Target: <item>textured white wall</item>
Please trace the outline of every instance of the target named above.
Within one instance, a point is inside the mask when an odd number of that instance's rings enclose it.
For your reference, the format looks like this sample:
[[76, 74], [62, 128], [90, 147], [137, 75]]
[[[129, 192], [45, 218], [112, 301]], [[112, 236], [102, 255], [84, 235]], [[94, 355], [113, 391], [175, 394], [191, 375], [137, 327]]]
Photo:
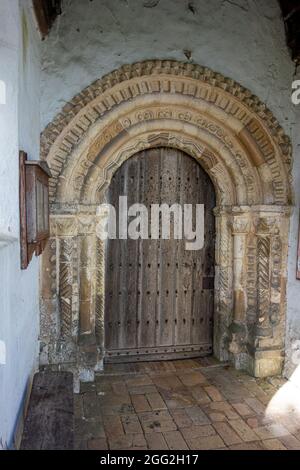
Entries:
[[[191, 50], [191, 60], [196, 63], [210, 67], [240, 82], [250, 89], [269, 105], [288, 130], [290, 125], [286, 120], [290, 114], [290, 97], [291, 77], [294, 69], [285, 44], [284, 29], [277, 0], [160, 0], [155, 8], [147, 8], [143, 6], [155, 2], [148, 0], [63, 0], [64, 11], [52, 30], [50, 36], [43, 42], [42, 101], [42, 128], [46, 125], [69, 99], [94, 80], [124, 64], [154, 58], [173, 59], [187, 61], [184, 50]], [[195, 14], [188, 7], [189, 3], [194, 5]]]
[[0, 447], [11, 446], [14, 431], [29, 378], [37, 363], [38, 347], [38, 326], [39, 322], [38, 305], [38, 260], [34, 259], [26, 271], [20, 271], [19, 222], [19, 179], [18, 152], [21, 148], [27, 151], [31, 159], [39, 159], [40, 112], [39, 108], [40, 68], [40, 40], [35, 29], [29, 0], [0, 0], [0, 79], [5, 83], [6, 95], [5, 103], [0, 104], [0, 270], [0, 339], [2, 350], [7, 352], [0, 362]]
[[[300, 370], [300, 280], [296, 280], [297, 247], [298, 243], [298, 233], [300, 229], [300, 104], [293, 107], [295, 111], [295, 117], [291, 132], [294, 148], [294, 164], [293, 171], [295, 199], [295, 205], [291, 219], [291, 225], [289, 249], [288, 277], [287, 296], [287, 312], [286, 335], [286, 346], [287, 352], [285, 372], [287, 376], [290, 376], [298, 366], [298, 373]], [[295, 78], [300, 79], [300, 72]]]
[[[295, 162], [294, 173], [295, 198], [299, 206], [300, 188], [300, 148], [299, 133], [300, 119], [296, 125], [295, 107], [291, 102], [291, 84], [293, 79], [294, 67], [285, 44], [284, 29], [277, 0], [162, 0], [158, 1], [140, 0], [64, 0], [64, 12], [55, 25], [49, 37], [44, 41], [42, 49], [42, 93], [41, 112], [42, 128], [49, 122], [68, 100], [96, 79], [124, 64], [153, 58], [187, 60], [184, 50], [191, 51], [191, 61], [211, 68], [236, 80], [256, 94], [272, 111], [293, 141]], [[300, 338], [300, 281], [295, 281], [296, 238], [298, 215], [295, 209], [292, 221], [289, 258], [287, 333], [288, 358], [286, 371], [291, 371], [291, 338]]]

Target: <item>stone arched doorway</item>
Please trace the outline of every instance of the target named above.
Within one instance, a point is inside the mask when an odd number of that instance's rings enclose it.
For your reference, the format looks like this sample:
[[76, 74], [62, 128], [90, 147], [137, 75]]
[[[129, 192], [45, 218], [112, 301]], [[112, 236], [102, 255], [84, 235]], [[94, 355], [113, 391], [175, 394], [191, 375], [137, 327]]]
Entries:
[[[215, 185], [217, 202], [215, 211], [216, 221], [215, 304], [214, 313], [214, 354], [221, 360], [231, 360], [237, 368], [243, 368], [257, 377], [280, 373], [284, 354], [284, 339], [286, 264], [290, 206], [292, 197], [290, 184], [291, 150], [289, 140], [272, 114], [260, 100], [234, 81], [200, 66], [169, 61], [148, 61], [124, 67], [97, 81], [77, 95], [47, 127], [42, 135], [42, 158], [46, 158], [52, 170], [51, 191], [51, 239], [43, 259], [41, 306], [41, 362], [76, 364], [99, 361], [103, 356], [104, 274], [103, 259], [104, 245], [96, 236], [96, 227], [99, 222], [97, 207], [102, 201], [114, 171], [126, 160], [138, 151], [159, 146], [179, 149], [194, 157], [201, 164]], [[97, 345], [97, 359], [88, 348]]]
[[[147, 218], [141, 229], [139, 221], [138, 230], [143, 230], [145, 238], [107, 239], [105, 251], [105, 275], [104, 342], [106, 362], [125, 362], [187, 358], [212, 354], [212, 337], [213, 321], [215, 224], [213, 210], [215, 206], [215, 194], [213, 186], [208, 176], [195, 159], [176, 149], [160, 147], [139, 152], [129, 159], [115, 172], [107, 191], [106, 200], [116, 211], [112, 215], [119, 231], [120, 212], [124, 212], [124, 207], [120, 208], [120, 197], [126, 197], [126, 207], [131, 207], [135, 204], [142, 204]], [[204, 245], [200, 247], [201, 240], [198, 239], [199, 248], [194, 246], [187, 250], [184, 235], [184, 210], [186, 203], [193, 206], [193, 230], [196, 234], [196, 204], [204, 206], [204, 221], [198, 220], [198, 230], [204, 227]], [[167, 232], [162, 239], [162, 222], [157, 228], [158, 233], [154, 234], [159, 217], [155, 221], [153, 209], [163, 205], [174, 208], [171, 221], [163, 227]], [[178, 227], [181, 233], [174, 233], [174, 221], [175, 217]]]

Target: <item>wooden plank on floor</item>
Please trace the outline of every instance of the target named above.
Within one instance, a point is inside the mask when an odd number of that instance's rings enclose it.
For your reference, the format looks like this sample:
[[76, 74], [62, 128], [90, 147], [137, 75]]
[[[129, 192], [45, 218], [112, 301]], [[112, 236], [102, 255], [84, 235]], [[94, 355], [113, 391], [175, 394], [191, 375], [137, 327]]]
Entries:
[[74, 429], [73, 390], [73, 374], [69, 372], [59, 372], [43, 371], [36, 374], [33, 381], [33, 385], [27, 415], [25, 422], [21, 448], [25, 450], [38, 450], [73, 449]]

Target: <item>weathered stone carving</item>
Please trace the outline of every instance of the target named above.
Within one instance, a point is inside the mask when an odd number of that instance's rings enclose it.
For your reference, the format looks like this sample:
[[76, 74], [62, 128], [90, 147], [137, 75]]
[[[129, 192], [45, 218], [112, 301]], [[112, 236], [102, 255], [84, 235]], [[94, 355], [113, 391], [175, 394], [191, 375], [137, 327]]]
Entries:
[[[140, 150], [160, 146], [178, 148], [195, 158], [211, 177], [216, 189], [217, 207], [215, 211], [217, 232], [216, 253], [214, 342], [215, 355], [222, 360], [232, 360], [237, 367], [246, 369], [254, 375], [263, 376], [281, 372], [284, 332], [286, 265], [289, 206], [291, 202], [291, 149], [289, 140], [272, 114], [260, 100], [234, 81], [203, 67], [171, 61], [148, 61], [123, 67], [89, 86], [72, 100], [43, 132], [41, 140], [42, 158], [47, 159], [53, 174], [50, 184], [51, 204], [51, 248], [44, 253], [42, 288], [41, 292], [42, 358], [43, 362], [83, 362], [88, 357], [103, 357], [105, 245], [97, 236], [97, 205], [105, 200], [105, 192], [116, 169], [127, 159]], [[97, 349], [97, 354], [90, 353], [93, 346]], [[86, 352], [82, 356], [83, 343]]]
[[65, 339], [71, 335], [72, 319], [72, 298], [73, 290], [72, 292], [73, 282], [73, 267], [72, 258], [74, 247], [72, 238], [65, 238], [60, 240], [60, 250], [59, 273], [59, 281], [58, 292], [60, 311], [60, 333], [62, 338]]
[[270, 238], [267, 236], [259, 236], [257, 243], [257, 261], [258, 305], [258, 326], [257, 333], [262, 336], [269, 335], [271, 332], [268, 330], [269, 324], [270, 280]]

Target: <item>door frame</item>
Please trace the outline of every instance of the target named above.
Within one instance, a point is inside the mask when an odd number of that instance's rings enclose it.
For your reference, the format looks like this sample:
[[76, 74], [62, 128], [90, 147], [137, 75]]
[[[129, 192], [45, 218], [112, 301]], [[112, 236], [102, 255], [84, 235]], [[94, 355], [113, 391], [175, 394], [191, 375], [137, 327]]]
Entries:
[[[108, 246], [109, 240], [106, 240], [103, 257], [104, 257], [104, 296], [103, 300], [104, 310], [104, 324], [103, 345], [104, 363], [139, 362], [157, 360], [167, 360], [206, 356], [212, 354], [213, 350], [213, 326], [212, 329], [211, 344], [202, 343], [161, 346], [146, 346], [131, 348], [116, 348], [111, 350], [107, 347], [106, 340], [106, 322], [108, 313], [106, 307], [106, 297], [108, 288], [107, 284], [106, 273], [109, 261], [108, 254]], [[131, 160], [138, 155], [139, 159], [146, 158], [150, 158], [151, 150], [155, 151], [161, 149], [172, 150], [174, 154], [174, 159], [178, 152], [177, 149], [162, 146], [152, 148], [142, 152], [138, 152], [130, 157]], [[213, 207], [210, 211], [214, 221], [214, 239], [215, 241], [216, 233], [214, 210], [216, 197], [214, 186], [209, 177], [198, 162], [193, 159], [195, 165], [199, 165], [207, 180], [209, 180], [209, 185], [213, 193]], [[108, 185], [104, 199], [110, 204], [111, 202], [108, 193], [112, 185]], [[214, 289], [203, 284], [200, 290], [212, 290], [214, 296]], [[213, 258], [211, 263], [215, 268], [215, 243], [214, 241], [213, 254]], [[123, 165], [127, 163], [128, 159], [114, 172], [114, 177], [122, 169]], [[180, 155], [184, 156], [184, 158], [191, 159], [190, 155], [180, 151]], [[118, 211], [116, 214], [118, 220]], [[207, 276], [203, 277], [207, 280]], [[209, 303], [212, 300], [208, 299]]]

